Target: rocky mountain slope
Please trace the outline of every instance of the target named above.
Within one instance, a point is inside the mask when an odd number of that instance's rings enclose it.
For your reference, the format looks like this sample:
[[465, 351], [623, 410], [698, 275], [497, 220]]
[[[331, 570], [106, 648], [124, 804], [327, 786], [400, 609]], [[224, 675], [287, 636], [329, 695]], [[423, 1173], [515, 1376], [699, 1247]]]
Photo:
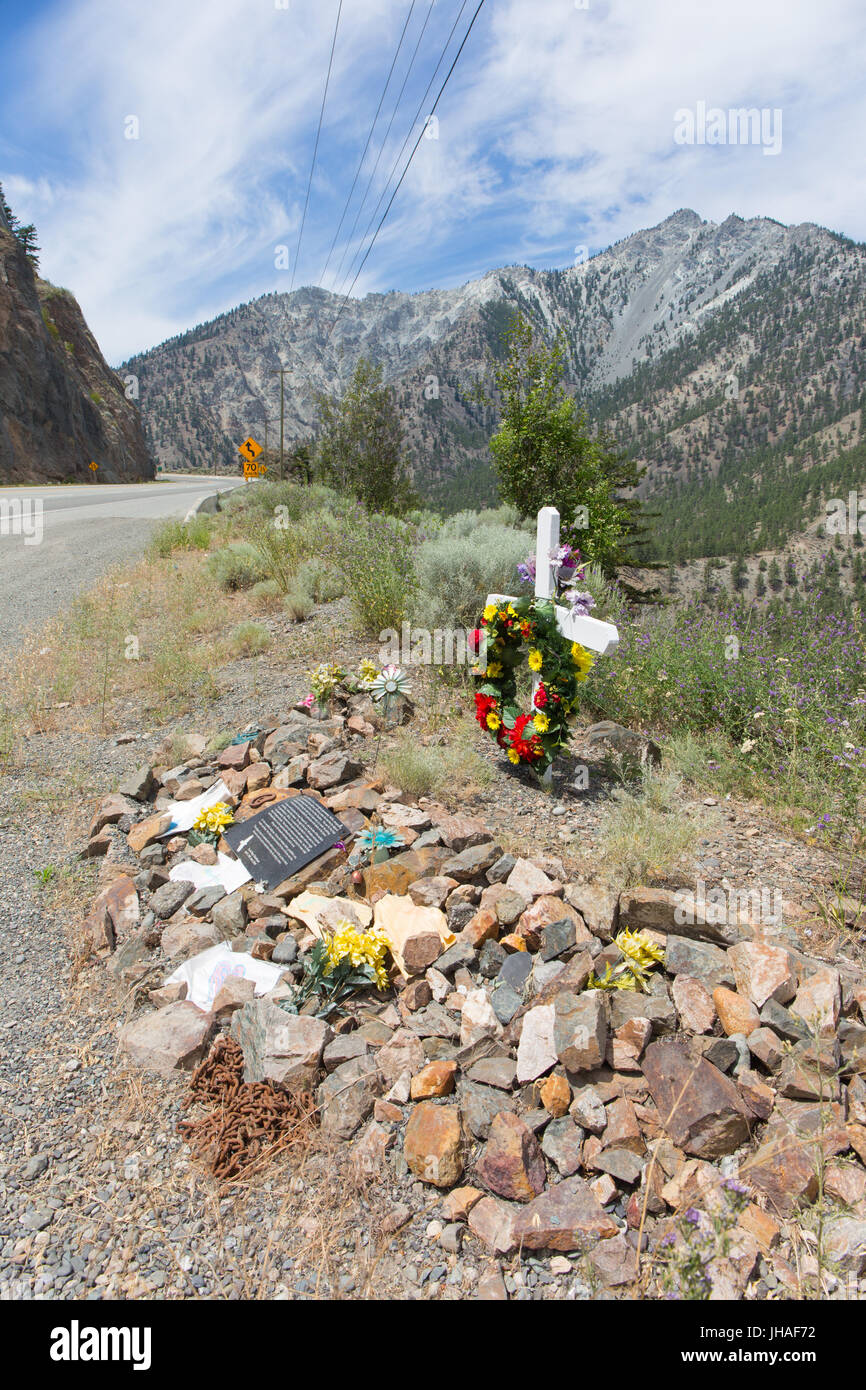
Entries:
[[145, 443], [138, 410], [125, 396], [121, 381], [106, 363], [73, 295], [37, 278], [17, 240], [0, 220], [0, 482], [88, 481], [91, 477], [90, 462], [97, 462], [99, 480], [113, 482], [152, 479], [156, 470]]
[[[150, 447], [168, 467], [211, 467], [215, 461], [236, 463], [236, 443], [279, 413], [279, 364], [286, 366], [287, 439], [297, 439], [315, 426], [317, 392], [339, 390], [362, 353], [381, 363], [404, 408], [418, 488], [448, 506], [479, 504], [493, 490], [487, 442], [496, 414], [472, 397], [515, 307], [524, 310], [546, 336], [564, 335], [570, 384], [595, 420], [605, 421], [649, 471], [643, 488], [665, 500], [681, 555], [712, 553], [715, 532], [772, 544], [814, 512], [816, 489], [808, 484], [779, 488], [780, 475], [806, 477], [820, 464], [821, 486], [862, 470], [859, 455], [827, 473], [827, 465], [860, 444], [864, 383], [866, 249], [812, 224], [788, 227], [768, 219], [728, 218], [719, 226], [683, 209], [653, 228], [634, 234], [594, 257], [565, 270], [500, 269], [458, 289], [369, 295], [339, 310], [339, 298], [317, 288], [263, 296], [129, 361], [141, 380], [142, 409]], [[737, 492], [735, 515], [719, 522]]]

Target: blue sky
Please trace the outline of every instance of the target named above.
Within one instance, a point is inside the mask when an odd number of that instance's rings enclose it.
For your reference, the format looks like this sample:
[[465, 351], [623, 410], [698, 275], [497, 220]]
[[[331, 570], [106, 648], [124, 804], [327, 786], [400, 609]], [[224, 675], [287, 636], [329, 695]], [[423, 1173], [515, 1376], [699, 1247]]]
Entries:
[[[498, 265], [566, 266], [581, 246], [593, 252], [686, 206], [717, 222], [732, 212], [790, 222], [813, 221], [866, 241], [863, 0], [731, 0], [711, 7], [685, 0], [511, 0], [487, 0], [438, 110], [438, 138], [424, 140], [353, 293], [461, 284]], [[223, 0], [29, 0], [27, 6], [0, 0], [0, 180], [17, 215], [39, 227], [44, 275], [74, 291], [107, 357], [114, 362], [261, 293], [289, 289], [292, 271], [277, 268], [280, 245], [294, 258], [338, 0]], [[412, 0], [345, 0], [296, 282], [346, 290], [351, 277], [334, 278], [342, 244], [323, 280], [322, 269]], [[364, 230], [387, 177], [415, 115], [444, 44], [462, 0], [417, 0], [343, 232], [348, 233], [406, 72], [407, 85], [357, 230]], [[676, 144], [675, 113], [702, 103], [724, 109], [753, 106], [781, 111], [782, 150], [766, 156], [760, 144]], [[477, 2], [469, 0], [432, 91], [436, 91]], [[429, 10], [415, 65], [408, 63]]]

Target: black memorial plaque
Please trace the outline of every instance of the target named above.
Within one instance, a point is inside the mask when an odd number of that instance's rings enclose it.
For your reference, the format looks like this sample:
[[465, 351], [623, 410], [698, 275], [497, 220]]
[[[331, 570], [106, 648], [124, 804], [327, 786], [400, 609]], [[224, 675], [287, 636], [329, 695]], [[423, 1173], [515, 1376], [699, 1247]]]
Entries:
[[296, 873], [350, 834], [342, 822], [313, 797], [300, 795], [279, 801], [246, 820], [227, 827], [223, 832], [224, 838], [256, 882], [263, 882], [267, 891]]

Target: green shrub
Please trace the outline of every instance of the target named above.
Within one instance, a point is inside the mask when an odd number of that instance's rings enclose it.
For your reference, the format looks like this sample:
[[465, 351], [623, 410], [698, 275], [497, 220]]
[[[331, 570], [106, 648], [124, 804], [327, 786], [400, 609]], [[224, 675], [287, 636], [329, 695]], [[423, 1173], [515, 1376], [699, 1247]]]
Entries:
[[319, 556], [312, 556], [301, 564], [297, 573], [296, 582], [299, 587], [307, 591], [316, 603], [329, 603], [341, 597], [346, 593], [346, 584], [342, 572]]
[[[447, 529], [450, 522], [459, 522], [459, 517], [450, 519], [438, 536], [421, 544], [417, 552], [418, 593], [412, 609], [415, 622], [427, 628], [454, 626], [476, 627], [488, 593], [519, 593], [516, 569], [531, 548], [526, 532], [509, 526], [495, 525], [476, 525], [469, 534], [462, 534], [462, 523], [450, 534]], [[464, 512], [463, 517], [476, 515]]]
[[149, 558], [167, 558], [177, 549], [194, 549], [206, 550], [210, 543], [212, 528], [212, 519], [206, 515], [196, 515], [187, 523], [172, 518], [162, 522], [153, 530], [148, 547]]
[[287, 616], [291, 621], [298, 622], [306, 620], [312, 613], [314, 606], [314, 602], [310, 594], [305, 590], [299, 587], [295, 587], [286, 594], [282, 605]]
[[329, 555], [342, 570], [358, 626], [365, 633], [377, 634], [388, 628], [398, 628], [408, 614], [417, 586], [415, 559], [417, 548], [417, 532], [411, 525], [394, 517], [370, 513], [357, 504], [340, 521], [339, 529], [330, 543]]
[[262, 624], [251, 621], [246, 621], [237, 625], [229, 635], [228, 642], [229, 650], [233, 657], [249, 656], [266, 650], [270, 643], [270, 635], [267, 629]]
[[257, 582], [267, 577], [261, 554], [254, 546], [247, 542], [238, 541], [212, 552], [208, 557], [206, 564], [209, 573], [219, 586], [226, 590], [235, 591], [252, 587]]
[[262, 607], [276, 606], [282, 598], [282, 591], [276, 580], [268, 579], [260, 581], [254, 585], [250, 591], [250, 597], [254, 602]]

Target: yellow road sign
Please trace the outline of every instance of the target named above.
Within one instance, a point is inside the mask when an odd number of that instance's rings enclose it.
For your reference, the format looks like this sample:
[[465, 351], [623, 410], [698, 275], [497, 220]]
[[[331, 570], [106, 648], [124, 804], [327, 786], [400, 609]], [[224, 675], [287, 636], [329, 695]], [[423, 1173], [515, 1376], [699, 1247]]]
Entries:
[[243, 465], [243, 471], [245, 478], [264, 476], [267, 470], [266, 465], [262, 463], [258, 463], [254, 461], [249, 461], [245, 459]]
[[251, 435], [239, 446], [238, 451], [245, 460], [254, 461], [262, 451], [262, 447]]
[[98, 468], [98, 464], [93, 460], [89, 465], [89, 469], [94, 472], [96, 472]]

